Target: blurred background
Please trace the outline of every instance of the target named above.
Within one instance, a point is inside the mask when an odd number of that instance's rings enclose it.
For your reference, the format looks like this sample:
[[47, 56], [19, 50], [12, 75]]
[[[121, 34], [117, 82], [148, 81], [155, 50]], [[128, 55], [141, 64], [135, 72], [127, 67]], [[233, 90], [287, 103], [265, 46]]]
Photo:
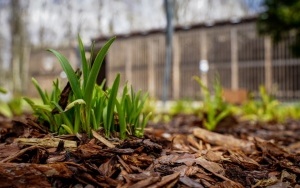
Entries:
[[[111, 36], [117, 36], [116, 40], [109, 51], [99, 75], [98, 84], [105, 77], [109, 86], [117, 73], [121, 73], [122, 83], [129, 82], [136, 89], [148, 91], [152, 97], [165, 100], [185, 98], [194, 99], [199, 98], [199, 85], [191, 79], [193, 75], [199, 75], [207, 86], [211, 87], [216, 77], [220, 78], [223, 88], [230, 90], [243, 90], [250, 91], [256, 94], [260, 85], [265, 85], [268, 90], [278, 97], [286, 100], [300, 98], [299, 74], [300, 68], [300, 61], [292, 52], [291, 47], [293, 43], [298, 40], [298, 33], [293, 24], [299, 22], [299, 2], [291, 1], [285, 4], [283, 0], [153, 0], [7, 0], [0, 0], [0, 86], [9, 90], [12, 95], [22, 95], [37, 96], [30, 77], [36, 78], [44, 89], [51, 89], [52, 81], [57, 77], [66, 79], [58, 62], [54, 56], [45, 50], [51, 48], [63, 53], [71, 63], [74, 68], [79, 67], [80, 63], [77, 45], [77, 35], [81, 35], [88, 54], [90, 50], [90, 45], [94, 40], [96, 52]], [[273, 10], [280, 10], [276, 15]]]

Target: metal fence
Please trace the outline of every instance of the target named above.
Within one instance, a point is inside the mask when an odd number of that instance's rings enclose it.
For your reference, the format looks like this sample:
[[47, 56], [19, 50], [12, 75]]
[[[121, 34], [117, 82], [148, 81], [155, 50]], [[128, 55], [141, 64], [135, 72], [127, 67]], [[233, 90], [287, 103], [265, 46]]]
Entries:
[[[175, 31], [174, 37], [172, 73], [172, 81], [169, 89], [170, 99], [187, 98], [194, 99], [200, 97], [200, 89], [198, 85], [192, 78], [193, 75], [204, 76], [199, 70], [199, 62], [204, 59], [208, 61], [209, 65], [209, 70], [207, 74], [207, 85], [211, 89], [216, 75], [220, 78], [221, 83], [224, 88], [231, 89], [245, 89], [256, 94], [260, 85], [264, 85], [277, 97], [283, 99], [295, 99], [300, 98], [300, 85], [299, 81], [300, 71], [300, 59], [294, 58], [289, 51], [289, 46], [294, 39], [293, 33], [283, 41], [277, 44], [273, 44], [270, 38], [259, 36], [256, 31], [256, 25], [255, 20], [235, 24], [227, 23], [218, 24], [212, 27], [196, 27], [188, 29], [179, 29]], [[163, 32], [152, 32], [154, 33], [143, 34], [117, 38], [110, 50], [107, 59], [107, 72], [109, 85], [111, 84], [116, 74], [120, 72], [123, 85], [127, 80], [137, 90], [141, 89], [149, 92], [151, 96], [160, 99], [162, 94], [164, 68], [165, 62], [165, 40]]]

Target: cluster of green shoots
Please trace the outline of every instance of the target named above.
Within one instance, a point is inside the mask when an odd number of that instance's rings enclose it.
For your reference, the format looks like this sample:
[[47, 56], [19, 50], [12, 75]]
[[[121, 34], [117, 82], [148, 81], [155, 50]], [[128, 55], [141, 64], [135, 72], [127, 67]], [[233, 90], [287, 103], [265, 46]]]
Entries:
[[0, 93], [4, 94], [8, 92], [4, 89], [5, 88], [0, 87]]
[[[8, 101], [1, 101], [0, 99], [0, 114], [6, 117], [8, 117], [10, 118], [14, 116], [19, 116], [23, 114], [26, 110], [25, 106], [24, 106], [22, 98], [20, 96], [16, 96], [14, 97]], [[6, 89], [1, 87], [0, 88], [0, 94], [6, 94], [8, 93]]]
[[191, 100], [185, 99], [187, 100], [178, 100], [172, 105], [171, 106], [169, 112], [171, 116], [175, 116], [179, 114], [194, 114], [196, 113], [198, 108], [195, 108], [193, 105], [193, 101]]
[[[0, 101], [0, 114], [5, 116], [7, 117], [11, 117], [12, 115], [11, 110], [10, 112], [9, 106], [2, 101]], [[0, 94], [6, 94], [7, 92], [4, 88], [0, 87]]]
[[241, 119], [243, 120], [255, 122], [268, 123], [272, 122], [275, 123], [283, 123], [289, 119], [300, 119], [299, 106], [300, 105], [295, 104], [287, 105], [281, 104], [279, 100], [276, 99], [269, 94], [264, 86], [260, 86], [259, 89], [259, 100], [250, 99], [241, 106]]
[[80, 37], [78, 37], [79, 47], [81, 58], [82, 71], [74, 71], [67, 59], [61, 54], [54, 50], [50, 50], [58, 59], [62, 68], [66, 74], [69, 82], [63, 90], [60, 89], [60, 85], [58, 80], [53, 81], [53, 88], [50, 94], [43, 91], [36, 80], [32, 79], [33, 83], [38, 91], [43, 103], [38, 105], [28, 98], [24, 99], [29, 103], [37, 117], [43, 122], [48, 123], [50, 127], [50, 131], [60, 134], [72, 134], [84, 132], [91, 136], [91, 130], [98, 130], [103, 128], [106, 137], [110, 137], [113, 132], [118, 133], [120, 138], [123, 139], [128, 135], [143, 136], [145, 127], [149, 118], [150, 114], [142, 114], [143, 107], [148, 95], [140, 92], [135, 93], [133, 89], [126, 84], [124, 87], [120, 97], [118, 96], [120, 84], [120, 75], [118, 74], [110, 88], [104, 89], [103, 84], [99, 86], [95, 83], [103, 61], [108, 50], [115, 38], [110, 39], [101, 49], [96, 56], [95, 60], [92, 62], [91, 58], [89, 62], [85, 55], [85, 51]]
[[201, 114], [204, 124], [204, 126], [209, 130], [214, 130], [221, 121], [228, 116], [232, 115], [231, 107], [228, 103], [224, 102], [222, 95], [222, 87], [220, 83], [219, 79], [216, 79], [214, 85], [214, 89], [213, 93], [209, 91], [208, 86], [204, 85], [200, 78], [197, 76], [192, 77], [196, 80], [200, 87], [201, 88], [202, 100], [203, 105], [202, 106], [200, 116]]
[[258, 100], [251, 99], [246, 102], [241, 106], [242, 114], [241, 119], [247, 120], [255, 122], [262, 122], [279, 121], [277, 114], [277, 110], [279, 110], [279, 101], [270, 96], [267, 92], [265, 87], [260, 85], [259, 89], [260, 99]]
[[[206, 129], [210, 130], [214, 130], [219, 124], [223, 120], [227, 117], [233, 115], [233, 110], [232, 106], [224, 101], [222, 95], [222, 87], [218, 79], [215, 80], [214, 86], [214, 90], [211, 92], [198, 76], [193, 76], [194, 80], [199, 84], [201, 90], [202, 98], [201, 105], [194, 103], [190, 100], [178, 100], [173, 103], [170, 108], [168, 114], [164, 114], [157, 117], [161, 118], [158, 120], [165, 122], [166, 118], [169, 122], [173, 116], [180, 114], [191, 114], [199, 116], [199, 118], [203, 120], [203, 124]], [[168, 118], [165, 117], [168, 116]]]
[[201, 89], [202, 99], [202, 106], [197, 109], [192, 107], [189, 101], [177, 101], [174, 106], [170, 111], [171, 116], [174, 109], [177, 114], [181, 112], [186, 114], [189, 113], [198, 114], [203, 121], [204, 127], [209, 130], [214, 130], [219, 124], [223, 119], [229, 116], [233, 116], [242, 121], [247, 121], [257, 123], [283, 123], [290, 119], [296, 120], [300, 118], [300, 104], [283, 104], [278, 100], [273, 97], [269, 94], [264, 86], [259, 86], [259, 99], [250, 98], [241, 105], [236, 105], [230, 104], [224, 101], [222, 94], [222, 87], [218, 78], [215, 81], [213, 87], [213, 92], [209, 91], [208, 87], [204, 85], [200, 78], [196, 76], [192, 77], [197, 81]]

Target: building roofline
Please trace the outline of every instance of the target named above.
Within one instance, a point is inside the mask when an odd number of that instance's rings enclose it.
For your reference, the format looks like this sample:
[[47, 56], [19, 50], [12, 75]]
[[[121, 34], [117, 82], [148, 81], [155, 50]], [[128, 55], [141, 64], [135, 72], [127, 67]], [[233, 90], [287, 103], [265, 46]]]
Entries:
[[[211, 24], [205, 23], [195, 24], [187, 26], [176, 26], [174, 29], [175, 33], [177, 31], [183, 31], [202, 28], [207, 28], [217, 26], [227, 25], [229, 24], [231, 25], [244, 23], [256, 21], [257, 19], [257, 15], [253, 15], [255, 16], [250, 16], [239, 19], [231, 20], [225, 20], [217, 21]], [[141, 36], [145, 36], [153, 34], [164, 33], [165, 33], [165, 29], [164, 28], [161, 28], [157, 29], [153, 29], [146, 31], [139, 31], [133, 32], [126, 34], [120, 34], [104, 36], [99, 37], [91, 39], [96, 43], [106, 41], [113, 36], [115, 36], [119, 39], [123, 39], [132, 37]]]

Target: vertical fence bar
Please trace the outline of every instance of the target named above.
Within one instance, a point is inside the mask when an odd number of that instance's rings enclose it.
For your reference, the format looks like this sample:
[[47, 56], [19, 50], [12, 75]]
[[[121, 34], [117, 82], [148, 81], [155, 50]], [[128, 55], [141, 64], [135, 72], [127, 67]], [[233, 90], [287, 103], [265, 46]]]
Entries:
[[265, 65], [264, 63], [265, 69], [265, 84], [266, 90], [270, 92], [272, 88], [272, 42], [270, 37], [266, 37], [264, 38], [265, 56]]
[[126, 79], [131, 85], [132, 83], [132, 42], [127, 42], [126, 45], [126, 56], [125, 71]]
[[173, 46], [174, 44], [173, 51], [174, 49], [173, 58], [173, 75], [172, 79], [173, 83], [173, 98], [175, 99], [179, 99], [180, 95], [180, 54], [181, 54], [180, 50], [180, 46], [179, 42], [178, 35], [173, 35]]
[[154, 55], [156, 55], [153, 50], [153, 46], [152, 37], [148, 39], [147, 42], [148, 52], [147, 50], [148, 56], [148, 87], [149, 95], [152, 97], [156, 97], [155, 94], [156, 93], [155, 88], [155, 70], [154, 59]]
[[239, 88], [239, 84], [238, 82], [239, 78], [238, 73], [238, 48], [237, 35], [237, 31], [236, 27], [232, 27], [230, 31], [231, 41], [231, 73], [232, 71], [231, 78], [231, 86], [233, 90], [237, 90]]
[[[200, 34], [200, 47], [201, 51], [200, 52], [201, 56], [201, 60], [207, 60], [209, 66], [208, 58], [207, 41], [207, 35], [205, 30], [203, 29]], [[203, 83], [203, 84], [207, 86], [208, 84], [208, 82], [207, 73], [201, 72], [201, 79]], [[199, 71], [200, 73], [200, 70]]]

